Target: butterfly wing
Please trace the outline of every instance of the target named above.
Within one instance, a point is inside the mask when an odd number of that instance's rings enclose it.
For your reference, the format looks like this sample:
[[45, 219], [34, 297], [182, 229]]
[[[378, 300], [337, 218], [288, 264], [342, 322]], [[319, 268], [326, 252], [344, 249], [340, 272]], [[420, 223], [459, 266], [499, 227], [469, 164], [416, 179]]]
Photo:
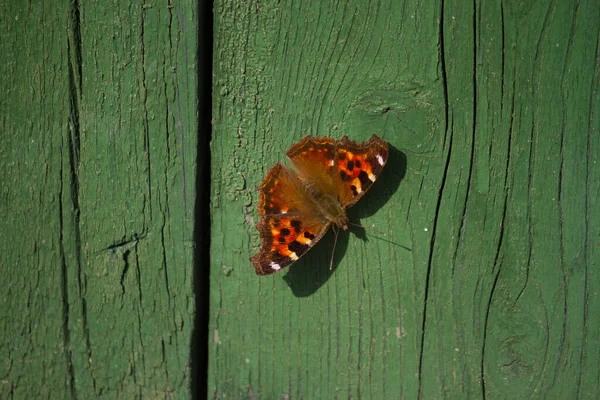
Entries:
[[294, 262], [309, 250], [326, 232], [331, 223], [321, 215], [307, 195], [302, 182], [295, 172], [281, 163], [277, 163], [274, 167], [269, 170], [259, 189], [260, 196], [259, 211], [262, 220], [256, 225], [260, 233], [261, 243], [258, 253], [250, 258], [258, 275], [266, 275], [274, 273]]
[[306, 137], [290, 149], [286, 154], [303, 179], [308, 181], [319, 191], [337, 199], [344, 208], [348, 208], [356, 203], [373, 184], [381, 172], [388, 158], [388, 146], [386, 142], [374, 134], [368, 141], [360, 143], [354, 142], [345, 136], [337, 141], [330, 138], [324, 138]]
[[291, 147], [287, 154], [298, 173], [279, 163], [269, 170], [259, 190], [260, 194], [259, 212], [261, 219], [257, 226], [261, 239], [261, 245], [258, 253], [250, 259], [255, 267], [257, 275], [266, 275], [274, 273], [294, 262], [311, 248], [326, 232], [332, 222], [325, 217], [315, 202], [323, 194], [335, 199], [344, 209], [354, 205], [372, 185], [382, 170], [388, 158], [388, 144], [374, 134], [367, 142], [357, 143], [345, 137], [337, 141], [328, 137], [321, 138], [307, 137]]

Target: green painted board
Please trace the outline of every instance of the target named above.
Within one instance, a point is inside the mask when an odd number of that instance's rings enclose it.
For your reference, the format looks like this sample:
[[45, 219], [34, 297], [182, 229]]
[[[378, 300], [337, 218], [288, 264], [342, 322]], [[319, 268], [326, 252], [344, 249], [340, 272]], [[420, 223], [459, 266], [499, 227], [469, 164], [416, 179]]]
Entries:
[[116, 398], [188, 398], [191, 392], [190, 350], [195, 302], [193, 290], [193, 245], [196, 149], [198, 134], [196, 99], [197, 6], [190, 1], [178, 2], [175, 8], [166, 3], [106, 1], [46, 1], [32, 2], [1, 2], [0, 71], [2, 138], [0, 145], [1, 216], [0, 221], [0, 304], [0, 399], [49, 398], [53, 399]]
[[[600, 193], [600, 15], [596, 1], [568, 2], [357, 1], [305, 2], [291, 1], [252, 2], [222, 1], [215, 2], [211, 214], [212, 218], [208, 397], [277, 399], [500, 398], [588, 399], [598, 396], [600, 378], [600, 220], [597, 207]], [[257, 277], [248, 259], [258, 248], [257, 188], [269, 168], [283, 157], [289, 146], [308, 134], [365, 140], [374, 132], [388, 141], [393, 150], [380, 180], [350, 212], [351, 219], [368, 227], [367, 236], [352, 233], [339, 237], [333, 272], [327, 270], [334, 240], [329, 234], [291, 268], [269, 277]]]
[[[356, 2], [215, 2], [214, 38], [210, 298], [208, 398], [594, 398], [600, 389], [600, 323], [598, 315], [600, 228], [598, 220], [600, 120], [600, 15], [594, 2]], [[187, 398], [203, 387], [201, 366], [194, 372], [193, 324], [198, 321], [199, 277], [207, 272], [207, 260], [194, 257], [194, 241], [209, 227], [199, 224], [196, 198], [209, 188], [197, 186], [197, 146], [202, 140], [197, 37], [207, 30], [194, 2], [46, 1], [39, 2], [0, 2], [0, 111], [3, 135], [0, 144], [0, 279], [1, 295], [0, 398]], [[332, 272], [328, 268], [334, 239], [329, 234], [294, 266], [271, 277], [257, 277], [248, 259], [258, 248], [257, 188], [269, 167], [282, 158], [291, 144], [308, 134], [364, 140], [376, 132], [393, 146], [388, 164], [375, 186], [349, 213], [369, 230], [339, 237]]]

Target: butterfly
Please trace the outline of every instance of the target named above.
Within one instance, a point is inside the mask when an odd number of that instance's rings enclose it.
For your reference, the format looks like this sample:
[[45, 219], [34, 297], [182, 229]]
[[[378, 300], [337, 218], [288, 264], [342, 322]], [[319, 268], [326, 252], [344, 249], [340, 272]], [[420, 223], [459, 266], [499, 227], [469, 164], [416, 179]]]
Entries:
[[286, 153], [294, 169], [279, 162], [269, 170], [259, 189], [260, 198], [258, 211], [261, 218], [257, 226], [261, 241], [258, 253], [250, 258], [258, 275], [268, 275], [276, 272], [296, 261], [318, 242], [332, 225], [347, 230], [349, 221], [345, 210], [354, 205], [373, 184], [386, 164], [388, 156], [388, 144], [374, 134], [367, 142], [357, 143], [345, 136], [339, 140], [326, 137], [319, 138], [308, 136], [292, 146]]

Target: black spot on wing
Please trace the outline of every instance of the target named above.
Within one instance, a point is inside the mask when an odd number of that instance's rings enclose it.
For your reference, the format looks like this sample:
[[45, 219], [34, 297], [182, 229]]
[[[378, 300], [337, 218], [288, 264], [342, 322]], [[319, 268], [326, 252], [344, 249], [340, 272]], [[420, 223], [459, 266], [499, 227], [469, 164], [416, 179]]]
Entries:
[[300, 221], [296, 220], [291, 220], [290, 224], [294, 229], [296, 233], [300, 233], [302, 225]]
[[283, 244], [283, 243], [287, 242], [286, 241], [285, 237], [281, 236], [278, 238], [278, 242]]
[[362, 191], [366, 191], [368, 187], [372, 184], [372, 182], [369, 178], [367, 173], [363, 170], [359, 173], [358, 178], [360, 182]]
[[352, 180], [352, 177], [345, 172], [344, 170], [340, 170], [340, 177], [343, 181], [347, 181], [347, 182]]
[[307, 231], [304, 232], [304, 237], [310, 240], [313, 240], [315, 237], [315, 235]]
[[355, 185], [351, 185], [350, 188], [354, 196], [358, 195], [357, 187]]
[[376, 173], [376, 171], [380, 171], [381, 170], [381, 166], [378, 161], [376, 157], [376, 155], [369, 155], [366, 160], [369, 165], [371, 166], [373, 173]]
[[354, 169], [354, 162], [351, 160], [347, 162], [347, 168], [350, 172], [351, 171]]
[[280, 235], [283, 237], [287, 236], [291, 233], [289, 229], [285, 228], [283, 228], [282, 230], [281, 228]]
[[294, 241], [288, 244], [288, 248], [289, 250], [294, 252], [299, 257], [305, 253], [309, 250], [310, 246], [301, 243], [297, 241]]
[[354, 165], [355, 167], [360, 169], [362, 164], [361, 163], [359, 160], [355, 160], [354, 163]]

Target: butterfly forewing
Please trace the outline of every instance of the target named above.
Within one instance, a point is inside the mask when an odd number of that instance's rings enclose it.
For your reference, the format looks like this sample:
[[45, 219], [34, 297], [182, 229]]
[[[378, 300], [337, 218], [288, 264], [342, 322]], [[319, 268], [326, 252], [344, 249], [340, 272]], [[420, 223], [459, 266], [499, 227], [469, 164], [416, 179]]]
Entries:
[[367, 142], [357, 143], [345, 137], [337, 141], [330, 138], [322, 138], [306, 137], [290, 149], [286, 154], [303, 179], [309, 180], [316, 187], [319, 192], [327, 194], [338, 200], [344, 208], [348, 208], [357, 202], [372, 185], [380, 173], [387, 160], [388, 154], [388, 144], [374, 134]]
[[337, 143], [336, 156], [336, 166], [341, 184], [338, 188], [340, 198], [344, 207], [347, 208], [355, 204], [366, 192], [373, 184], [381, 172], [388, 158], [388, 144], [374, 134], [368, 141], [361, 143], [357, 143], [344, 137]]
[[299, 175], [309, 186], [309, 188], [319, 193], [328, 195], [337, 200], [337, 192], [336, 187], [337, 181], [335, 165], [336, 141], [330, 138], [317, 138], [308, 136], [304, 138], [298, 143], [292, 146], [286, 154]]

